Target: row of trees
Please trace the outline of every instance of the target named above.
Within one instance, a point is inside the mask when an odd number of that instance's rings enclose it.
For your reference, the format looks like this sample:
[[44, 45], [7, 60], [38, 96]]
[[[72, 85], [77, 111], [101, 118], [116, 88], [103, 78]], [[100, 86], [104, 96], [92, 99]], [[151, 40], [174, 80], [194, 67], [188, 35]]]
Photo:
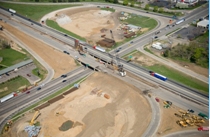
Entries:
[[209, 49], [208, 48], [208, 44], [200, 44], [196, 42], [191, 42], [188, 44], [179, 44], [171, 49], [166, 50], [163, 55], [165, 56], [163, 57], [168, 57], [176, 59], [179, 59], [191, 62], [203, 67], [208, 68], [208, 64], [209, 60], [208, 53]]

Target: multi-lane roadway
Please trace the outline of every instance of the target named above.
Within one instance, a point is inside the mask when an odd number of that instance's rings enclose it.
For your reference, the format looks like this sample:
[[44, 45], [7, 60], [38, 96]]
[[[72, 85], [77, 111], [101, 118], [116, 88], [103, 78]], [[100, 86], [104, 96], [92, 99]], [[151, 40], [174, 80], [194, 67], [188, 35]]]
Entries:
[[[13, 19], [9, 21], [6, 17], [2, 17], [11, 25], [14, 26], [18, 26], [18, 29], [38, 39], [40, 39], [44, 41], [55, 48], [60, 50], [62, 51], [66, 50], [70, 52], [72, 51], [65, 45], [62, 45], [58, 42], [49, 38], [40, 35], [40, 31], [45, 34], [60, 40], [61, 41], [70, 45], [74, 45], [74, 39], [65, 36], [61, 33], [57, 33], [57, 32], [42, 26], [34, 24], [32, 25], [30, 20], [26, 20], [20, 17], [16, 16], [11, 16], [7, 11], [1, 10], [3, 14], [9, 16]], [[173, 82], [174, 81], [165, 82], [155, 79], [155, 78], [148, 75], [148, 71], [133, 64], [125, 62], [125, 61], [119, 58], [118, 60], [120, 60], [121, 64], [123, 64], [125, 69], [139, 76], [139, 77], [143, 77], [149, 80], [157, 83], [162, 86], [172, 90], [176, 92], [180, 95], [187, 97], [196, 101], [200, 103], [205, 106], [208, 106], [208, 96], [201, 94], [195, 91], [193, 93], [192, 90]], [[21, 107], [21, 105], [24, 105], [25, 100], [28, 101], [32, 101], [36, 99], [39, 99], [42, 95], [46, 95], [51, 93], [52, 92], [57, 88], [66, 84], [62, 82], [61, 78], [53, 81], [57, 81], [59, 83], [48, 83], [44, 86], [42, 90], [44, 91], [44, 87], [46, 88], [45, 92], [40, 92], [36, 90], [38, 89], [33, 89], [30, 94], [21, 96], [18, 98], [21, 98], [19, 102], [17, 97], [15, 100], [10, 100], [7, 102], [0, 104], [0, 113], [1, 115], [6, 114], [16, 107], [17, 106]], [[118, 54], [122, 55], [128, 53], [136, 48], [145, 44], [152, 38], [150, 37], [153, 32], [150, 32], [150, 34], [146, 34], [143, 36], [135, 39], [132, 47], [127, 47], [128, 43], [124, 45], [122, 45], [122, 49], [120, 53]], [[206, 15], [208, 11], [208, 8], [204, 9], [206, 10], [201, 9], [203, 10], [198, 9], [195, 13], [193, 12], [186, 17], [186, 22], [177, 26], [176, 26], [171, 29], [166, 29], [165, 27], [161, 28], [155, 28], [161, 30], [161, 33], [157, 36], [160, 36], [168, 33], [169, 32], [174, 30], [182, 25], [183, 25], [190, 22], [195, 18]], [[94, 50], [87, 45], [88, 49], [88, 52], [92, 55], [102, 58], [105, 61], [110, 62], [113, 56], [106, 53], [102, 53]], [[89, 73], [91, 72], [86, 72], [87, 70], [76, 77], [81, 77], [81, 76]], [[74, 76], [70, 78], [66, 81], [70, 81], [70, 79], [73, 79], [77, 76]], [[26, 25], [31, 27], [31, 28], [24, 26]], [[53, 88], [50, 87], [51, 84]], [[22, 24], [19, 23], [21, 22]], [[113, 53], [112, 51], [111, 54]]]

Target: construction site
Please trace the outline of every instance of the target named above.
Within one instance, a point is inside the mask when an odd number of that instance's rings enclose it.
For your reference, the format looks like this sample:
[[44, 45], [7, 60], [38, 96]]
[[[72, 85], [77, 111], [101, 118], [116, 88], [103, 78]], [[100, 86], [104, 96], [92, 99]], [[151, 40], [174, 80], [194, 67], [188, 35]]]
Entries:
[[49, 16], [48, 18], [57, 22], [61, 27], [78, 35], [86, 39], [86, 42], [92, 45], [99, 45], [106, 48], [110, 48], [115, 45], [116, 42], [119, 42], [124, 40], [127, 38], [133, 37], [138, 33], [142, 31], [147, 30], [147, 28], [141, 28], [140, 26], [136, 26], [131, 24], [127, 24], [120, 21], [124, 20], [123, 21], [129, 18], [131, 18], [130, 14], [115, 10], [115, 12], [112, 12], [108, 10], [101, 10], [100, 8], [94, 7], [85, 7], [87, 8], [82, 7], [84, 8], [70, 9], [61, 11], [55, 14], [55, 16]]
[[[148, 127], [152, 119], [152, 109], [149, 103], [149, 100], [156, 101], [160, 109], [160, 124], [155, 135], [158, 137], [178, 131], [191, 130], [196, 130], [200, 126], [209, 126], [209, 121], [197, 116], [182, 109], [173, 104], [169, 101], [158, 98], [155, 94], [145, 94], [144, 89], [151, 87], [156, 90], [160, 90], [158, 86], [144, 80], [145, 79], [138, 78], [123, 70], [123, 66], [115, 62], [111, 62], [110, 64], [104, 64], [109, 69], [114, 71], [117, 70], [122, 77], [126, 76], [131, 77], [137, 81], [142, 88], [140, 89], [136, 87], [132, 84], [133, 81], [125, 82], [114, 74], [99, 72], [95, 72], [91, 75], [82, 83], [78, 84], [55, 97], [44, 102], [40, 105], [35, 107], [23, 114], [22, 113], [18, 119], [9, 120], [5, 127], [3, 137], [62, 137], [87, 137], [91, 136], [98, 137], [104, 136], [111, 137], [119, 137], [123, 136], [136, 137], [142, 136]], [[23, 33], [17, 29], [6, 24], [3, 24], [5, 28], [19, 39], [35, 52], [55, 70], [54, 79], [72, 70], [77, 67], [75, 61], [71, 56], [67, 56], [46, 44]], [[75, 48], [81, 55], [85, 56], [86, 52], [81, 45], [77, 44], [77, 40]], [[91, 39], [96, 43], [101, 36], [99, 32], [101, 27], [96, 30], [97, 35], [96, 40]], [[106, 35], [108, 39], [114, 40], [113, 39], [110, 31], [108, 30]], [[111, 19], [109, 26], [111, 28], [115, 26]], [[82, 36], [86, 37], [91, 34], [91, 30]], [[120, 40], [120, 37], [113, 35], [115, 41]], [[139, 57], [138, 60], [146, 62], [144, 58]], [[71, 20], [73, 20], [74, 11], [72, 13]], [[152, 61], [146, 63], [157, 63]], [[58, 58], [53, 58], [54, 56], [58, 56]], [[85, 11], [79, 13], [84, 14]], [[71, 29], [72, 33], [75, 30]], [[73, 27], [69, 25], [68, 27]]]

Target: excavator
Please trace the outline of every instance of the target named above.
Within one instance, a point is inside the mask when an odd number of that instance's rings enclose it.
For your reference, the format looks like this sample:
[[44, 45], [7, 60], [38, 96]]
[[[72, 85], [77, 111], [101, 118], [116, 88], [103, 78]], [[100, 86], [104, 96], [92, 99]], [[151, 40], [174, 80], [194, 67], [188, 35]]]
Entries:
[[30, 125], [34, 125], [34, 122], [38, 117], [41, 113], [40, 114], [39, 110], [37, 110], [34, 115], [30, 122]]

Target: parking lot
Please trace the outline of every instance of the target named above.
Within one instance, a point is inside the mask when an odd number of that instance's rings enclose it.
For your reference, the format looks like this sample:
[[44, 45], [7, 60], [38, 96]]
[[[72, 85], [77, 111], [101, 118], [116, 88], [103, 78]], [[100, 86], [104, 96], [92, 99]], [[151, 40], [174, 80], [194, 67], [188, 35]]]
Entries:
[[178, 31], [171, 35], [173, 37], [185, 39], [190, 40], [192, 40], [201, 35], [205, 32], [203, 31], [209, 31], [201, 27], [190, 26], [185, 28], [184, 28]]
[[32, 70], [36, 68], [36, 66], [32, 63], [28, 65], [26, 65], [20, 68], [16, 71], [13, 71], [6, 74], [2, 75], [0, 79], [0, 83], [8, 81], [8, 80], [18, 76], [18, 75], [23, 77], [27, 79], [31, 84], [33, 84], [38, 81], [40, 80], [40, 78], [32, 74]]

